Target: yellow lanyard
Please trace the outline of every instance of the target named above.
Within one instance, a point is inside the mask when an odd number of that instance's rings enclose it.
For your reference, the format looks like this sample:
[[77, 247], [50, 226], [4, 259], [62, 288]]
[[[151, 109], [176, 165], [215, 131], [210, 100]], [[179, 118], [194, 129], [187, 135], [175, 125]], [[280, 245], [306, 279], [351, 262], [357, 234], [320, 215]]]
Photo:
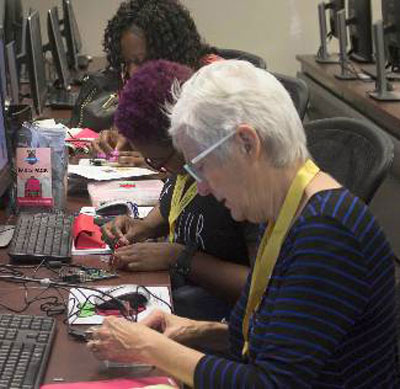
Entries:
[[243, 356], [247, 356], [249, 351], [249, 344], [248, 340], [249, 324], [251, 315], [256, 311], [267, 288], [282, 245], [296, 213], [305, 190], [307, 186], [320, 170], [309, 158], [298, 172], [289, 189], [275, 224], [270, 223], [263, 237], [259, 247], [252, 275], [251, 284], [245, 314], [242, 325], [242, 329], [244, 340], [244, 344], [242, 352]]
[[194, 198], [197, 194], [197, 183], [195, 182], [190, 186], [184, 195], [183, 194], [185, 187], [187, 181], [189, 177], [188, 175], [178, 175], [175, 185], [172, 197], [169, 217], [168, 217], [170, 233], [169, 234], [169, 242], [172, 243], [175, 241], [175, 224], [177, 219], [184, 209]]

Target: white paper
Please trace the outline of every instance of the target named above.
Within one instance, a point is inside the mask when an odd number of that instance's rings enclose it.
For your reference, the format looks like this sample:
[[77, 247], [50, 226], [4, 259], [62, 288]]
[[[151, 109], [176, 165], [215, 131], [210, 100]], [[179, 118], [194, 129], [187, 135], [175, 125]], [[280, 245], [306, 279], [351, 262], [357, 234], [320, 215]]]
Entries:
[[87, 160], [81, 160], [79, 165], [68, 164], [68, 174], [75, 174], [90, 180], [102, 181], [120, 179], [124, 179], [134, 177], [138, 177], [150, 175], [154, 175], [156, 173], [149, 169], [144, 168], [128, 167], [97, 166], [95, 166], [88, 164]]
[[72, 242], [72, 246], [71, 255], [74, 256], [94, 255], [107, 255], [112, 254], [112, 250], [111, 249], [107, 244], [105, 248], [99, 248], [81, 249], [77, 249], [75, 246], [74, 241]]
[[[93, 303], [95, 297], [100, 295], [100, 293], [96, 291], [83, 288], [71, 288], [70, 291], [68, 305], [68, 320], [69, 324], [100, 325], [103, 321], [105, 316], [94, 314], [88, 317], [79, 317], [79, 306], [87, 300]], [[171, 314], [171, 310], [166, 303], [162, 302], [165, 301], [171, 305], [171, 298], [168, 287], [164, 286], [146, 286], [146, 289], [151, 293], [163, 301], [159, 300], [151, 295], [149, 301], [147, 304], [146, 309], [138, 314], [138, 322], [147, 316], [155, 309], [160, 309]], [[101, 287], [95, 288], [105, 292], [110, 289], [115, 289], [116, 286]], [[140, 285], [139, 290], [140, 292]]]
[[144, 218], [150, 213], [153, 208], [154, 207], [138, 206], [139, 219], [140, 218]]

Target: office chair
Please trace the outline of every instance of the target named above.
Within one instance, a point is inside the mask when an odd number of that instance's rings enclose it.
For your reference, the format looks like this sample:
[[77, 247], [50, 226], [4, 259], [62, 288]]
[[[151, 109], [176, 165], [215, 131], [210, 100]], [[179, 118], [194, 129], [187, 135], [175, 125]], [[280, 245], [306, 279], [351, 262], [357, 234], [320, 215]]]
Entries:
[[255, 66], [262, 69], [267, 69], [266, 63], [264, 59], [254, 54], [249, 53], [244, 51], [233, 49], [225, 49], [214, 47], [211, 50], [212, 53], [217, 55], [225, 59], [236, 59], [245, 60], [251, 63]]
[[309, 151], [320, 168], [330, 174], [354, 194], [362, 199], [365, 203], [369, 203], [391, 167], [394, 155], [394, 146], [389, 136], [373, 124], [358, 119], [344, 118], [328, 118], [305, 123], [305, 129]]
[[282, 84], [291, 96], [292, 100], [297, 111], [301, 119], [303, 121], [308, 107], [309, 97], [309, 90], [308, 86], [304, 80], [279, 73], [271, 72]]

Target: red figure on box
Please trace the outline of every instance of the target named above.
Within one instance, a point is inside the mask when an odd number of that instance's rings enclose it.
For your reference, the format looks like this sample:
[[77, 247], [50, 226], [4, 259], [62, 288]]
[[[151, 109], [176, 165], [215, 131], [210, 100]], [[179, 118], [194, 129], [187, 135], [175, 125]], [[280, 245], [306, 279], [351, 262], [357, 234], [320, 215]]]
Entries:
[[35, 176], [30, 176], [32, 177], [28, 179], [25, 184], [25, 197], [42, 197], [42, 186], [39, 180], [34, 177]]

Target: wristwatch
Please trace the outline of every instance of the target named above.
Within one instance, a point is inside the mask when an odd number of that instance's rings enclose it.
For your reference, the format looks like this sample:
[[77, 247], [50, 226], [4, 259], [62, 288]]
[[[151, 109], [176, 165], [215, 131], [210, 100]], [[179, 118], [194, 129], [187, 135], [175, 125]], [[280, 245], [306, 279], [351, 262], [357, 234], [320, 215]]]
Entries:
[[190, 275], [191, 269], [191, 262], [194, 255], [198, 248], [196, 244], [188, 244], [190, 245], [186, 245], [182, 252], [179, 255], [175, 263], [170, 266], [171, 271], [182, 276], [186, 278]]

